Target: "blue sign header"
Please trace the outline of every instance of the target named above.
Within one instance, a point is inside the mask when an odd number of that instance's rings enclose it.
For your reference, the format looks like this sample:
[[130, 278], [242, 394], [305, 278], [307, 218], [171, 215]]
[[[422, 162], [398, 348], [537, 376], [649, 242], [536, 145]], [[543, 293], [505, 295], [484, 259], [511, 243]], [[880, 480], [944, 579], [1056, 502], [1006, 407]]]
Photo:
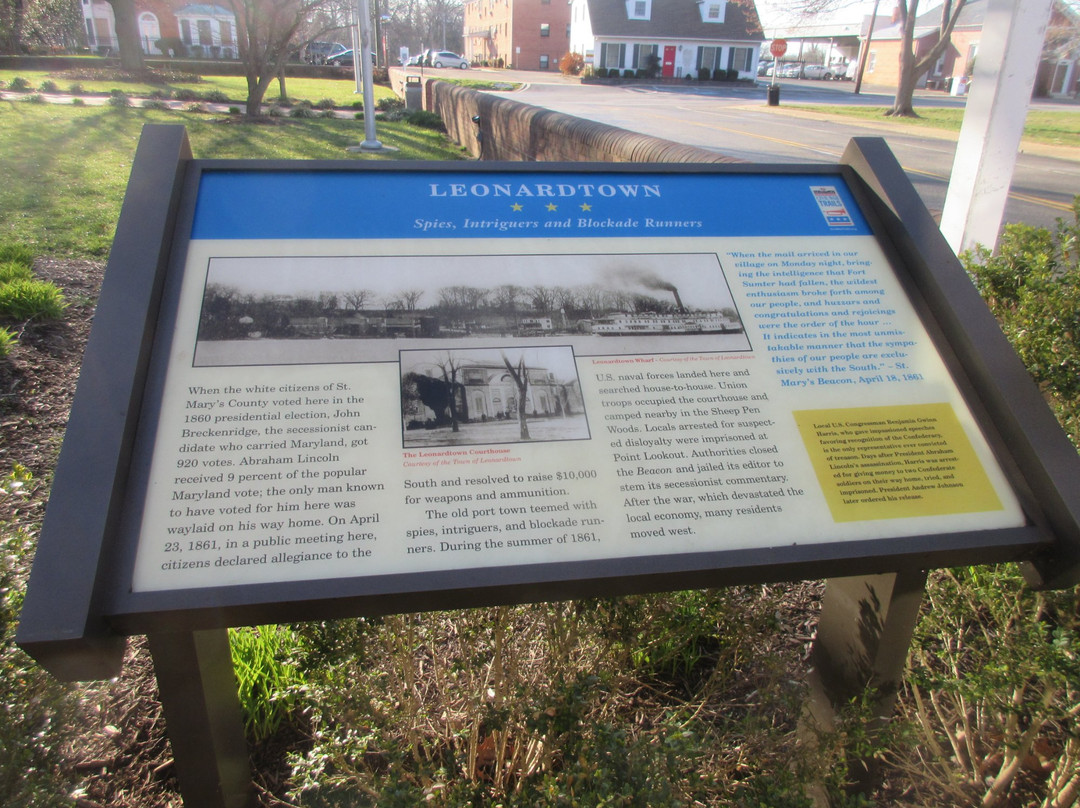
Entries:
[[206, 170], [201, 177], [192, 237], [198, 239], [516, 238], [833, 236], [870, 234], [869, 228], [840, 174], [760, 174], [571, 172], [282, 171]]

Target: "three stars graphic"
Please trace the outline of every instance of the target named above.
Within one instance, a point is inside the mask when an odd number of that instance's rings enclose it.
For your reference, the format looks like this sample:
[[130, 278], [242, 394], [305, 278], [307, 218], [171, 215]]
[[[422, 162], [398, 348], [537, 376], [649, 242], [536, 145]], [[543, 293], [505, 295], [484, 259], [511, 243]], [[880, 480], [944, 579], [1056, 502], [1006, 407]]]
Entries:
[[[511, 205], [511, 209], [515, 212], [521, 212], [523, 209], [523, 205], [519, 203], [515, 203]], [[591, 204], [587, 203], [582, 203], [579, 207], [584, 213], [592, 210]], [[558, 207], [555, 203], [548, 203], [545, 208], [551, 212], [557, 211]]]

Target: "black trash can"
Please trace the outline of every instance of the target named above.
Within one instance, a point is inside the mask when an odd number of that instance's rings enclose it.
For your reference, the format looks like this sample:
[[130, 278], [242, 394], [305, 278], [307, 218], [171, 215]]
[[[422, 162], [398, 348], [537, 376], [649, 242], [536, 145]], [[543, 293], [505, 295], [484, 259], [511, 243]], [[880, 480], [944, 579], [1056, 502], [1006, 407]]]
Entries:
[[778, 84], [770, 84], [767, 89], [767, 106], [779, 106], [780, 88]]
[[416, 76], [407, 76], [405, 87], [405, 106], [407, 111], [421, 110], [423, 105], [422, 97], [423, 89], [420, 77]]

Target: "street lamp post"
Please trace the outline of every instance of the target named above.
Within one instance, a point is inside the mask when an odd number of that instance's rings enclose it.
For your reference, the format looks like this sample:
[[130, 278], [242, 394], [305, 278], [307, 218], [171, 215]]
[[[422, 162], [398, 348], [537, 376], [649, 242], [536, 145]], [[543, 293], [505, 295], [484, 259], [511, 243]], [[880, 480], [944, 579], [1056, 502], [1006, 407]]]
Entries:
[[371, 56], [372, 52], [371, 45], [371, 21], [368, 0], [358, 0], [358, 26], [360, 42], [360, 68], [363, 76], [363, 88], [365, 139], [360, 145], [361, 150], [382, 150], [382, 144], [376, 139], [375, 122], [375, 108]]

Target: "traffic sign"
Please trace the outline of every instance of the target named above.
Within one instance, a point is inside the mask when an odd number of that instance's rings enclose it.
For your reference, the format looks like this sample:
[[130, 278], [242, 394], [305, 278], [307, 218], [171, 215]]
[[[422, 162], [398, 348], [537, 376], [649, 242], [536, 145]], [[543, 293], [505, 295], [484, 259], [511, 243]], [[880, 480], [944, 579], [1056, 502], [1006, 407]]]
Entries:
[[774, 39], [770, 46], [770, 51], [773, 56], [777, 58], [781, 57], [786, 53], [788, 45], [786, 39]]

